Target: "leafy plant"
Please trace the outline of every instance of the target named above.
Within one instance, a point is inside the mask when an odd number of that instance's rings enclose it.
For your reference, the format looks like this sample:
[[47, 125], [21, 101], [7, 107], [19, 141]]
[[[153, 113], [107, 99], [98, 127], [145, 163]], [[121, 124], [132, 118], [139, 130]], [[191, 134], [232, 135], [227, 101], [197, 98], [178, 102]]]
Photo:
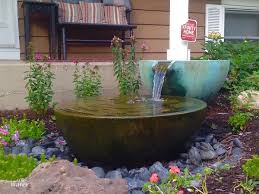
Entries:
[[259, 181], [255, 181], [251, 179], [250, 180], [246, 179], [246, 180], [242, 182], [237, 186], [236, 185], [235, 190], [236, 188], [240, 188], [246, 192], [246, 193], [251, 194], [256, 194], [254, 191], [254, 190], [257, 184], [258, 185], [259, 185]]
[[[170, 166], [169, 173], [167, 178], [163, 180], [159, 180], [158, 174], [154, 173], [153, 173], [150, 178], [150, 182], [144, 184], [143, 188], [143, 192], [148, 192], [151, 194], [180, 194], [184, 193], [184, 189], [190, 192], [195, 192], [193, 191], [203, 194], [208, 194], [207, 183], [207, 177], [214, 172], [214, 170], [210, 168], [205, 168], [203, 174], [198, 173], [192, 176], [187, 168], [182, 172], [181, 173], [179, 168], [175, 166]], [[194, 181], [201, 181], [202, 184], [200, 189], [192, 185], [193, 180]]]
[[75, 166], [78, 166], [78, 162], [77, 158], [74, 158], [73, 163]]
[[232, 126], [232, 130], [235, 132], [239, 132], [239, 131], [244, 129], [249, 121], [250, 121], [253, 116], [253, 114], [249, 112], [238, 112], [236, 113], [232, 116], [229, 118], [228, 123]]
[[20, 139], [24, 139], [28, 138], [36, 140], [40, 139], [44, 133], [45, 125], [43, 121], [38, 121], [32, 120], [34, 121], [29, 121], [25, 118], [18, 120], [16, 118], [6, 119], [7, 118], [2, 118], [2, 126], [0, 129], [0, 139], [2, 144], [9, 144], [14, 141], [18, 141]]
[[119, 85], [119, 90], [121, 95], [135, 95], [138, 93], [141, 84], [138, 72], [137, 64], [135, 61], [135, 44], [136, 42], [134, 37], [131, 37], [131, 41], [130, 50], [122, 48], [122, 40], [117, 37], [114, 37], [112, 41], [113, 66], [114, 70], [114, 75], [115, 75]]
[[255, 180], [259, 181], [259, 155], [254, 155], [252, 159], [247, 160], [245, 164], [242, 167], [243, 170], [248, 177], [254, 180]]
[[[230, 60], [231, 64], [230, 67], [230, 71], [228, 77], [225, 84], [225, 88], [231, 93], [229, 98], [231, 102], [232, 107], [235, 111], [241, 108], [237, 102], [237, 96], [242, 92], [246, 90], [259, 90], [259, 54], [258, 56], [259, 48], [259, 42], [247, 41], [247, 40], [240, 42], [236, 42], [224, 41], [219, 33], [211, 32], [208, 38], [204, 45], [204, 55], [199, 59], [212, 60], [220, 60], [218, 59], [226, 60]], [[244, 108], [249, 108], [248, 106]]]
[[25, 99], [29, 104], [30, 108], [36, 112], [41, 113], [42, 113], [46, 112], [53, 100], [53, 96], [54, 94], [53, 89], [53, 85], [54, 73], [51, 72], [51, 64], [46, 62], [47, 60], [42, 64], [41, 65], [38, 61], [42, 60], [44, 58], [40, 55], [38, 54], [36, 55], [35, 56], [35, 60], [30, 63], [30, 67], [28, 71], [25, 72], [26, 76], [25, 77], [27, 93], [28, 93]]
[[28, 157], [27, 155], [5, 155], [0, 153], [0, 180], [16, 180], [24, 178], [28, 176], [37, 165], [37, 161], [36, 159], [32, 157]]
[[74, 80], [73, 80], [75, 87], [75, 95], [78, 97], [96, 96], [100, 95], [101, 92], [100, 91], [102, 87], [101, 84], [101, 77], [98, 71], [98, 67], [96, 65], [94, 68], [90, 68], [90, 65], [88, 64], [82, 66], [81, 72], [80, 70], [77, 61], [74, 73]]

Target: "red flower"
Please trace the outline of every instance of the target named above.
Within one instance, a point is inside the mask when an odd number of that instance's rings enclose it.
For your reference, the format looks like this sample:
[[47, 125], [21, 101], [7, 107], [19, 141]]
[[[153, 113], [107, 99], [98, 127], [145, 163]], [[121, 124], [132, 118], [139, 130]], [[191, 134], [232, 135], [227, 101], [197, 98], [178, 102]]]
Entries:
[[180, 169], [176, 166], [169, 166], [170, 170], [169, 168], [169, 171], [171, 174], [176, 174], [180, 173]]
[[179, 190], [177, 194], [184, 194], [184, 192], [185, 191], [181, 190], [180, 191]]
[[159, 180], [159, 178], [157, 174], [155, 173], [153, 173], [150, 178], [150, 182], [153, 183], [157, 183]]

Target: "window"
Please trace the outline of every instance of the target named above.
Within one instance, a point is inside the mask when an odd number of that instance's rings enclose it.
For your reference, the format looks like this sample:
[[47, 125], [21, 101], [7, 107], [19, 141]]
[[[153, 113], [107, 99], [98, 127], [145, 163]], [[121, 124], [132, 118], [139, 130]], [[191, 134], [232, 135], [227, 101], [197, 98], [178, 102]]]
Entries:
[[225, 40], [241, 40], [246, 39], [255, 40], [259, 40], [259, 7], [255, 7], [251, 9], [251, 7], [243, 6], [222, 5], [206, 4], [206, 31], [205, 33], [207, 37], [210, 32], [219, 32], [223, 36]]
[[238, 11], [228, 11], [226, 8], [225, 15], [225, 24], [224, 35], [225, 39], [230, 40], [250, 39], [253, 40], [258, 39], [259, 41], [259, 13], [255, 12], [243, 11], [242, 10]]

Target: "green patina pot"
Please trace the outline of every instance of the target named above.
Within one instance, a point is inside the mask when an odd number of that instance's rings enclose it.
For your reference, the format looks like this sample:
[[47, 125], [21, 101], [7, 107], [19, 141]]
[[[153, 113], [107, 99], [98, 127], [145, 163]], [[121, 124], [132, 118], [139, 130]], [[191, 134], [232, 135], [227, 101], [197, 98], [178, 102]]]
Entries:
[[114, 98], [101, 96], [92, 98], [81, 99], [66, 103], [55, 109], [55, 113], [58, 127], [62, 129], [63, 134], [76, 157], [83, 161], [85, 161], [89, 164], [101, 164], [124, 165], [128, 165], [163, 159], [171, 159], [175, 154], [183, 149], [184, 143], [193, 133], [199, 129], [205, 116], [206, 103], [197, 99], [182, 97], [164, 97], [162, 101], [155, 101], [140, 99], [131, 99], [127, 97], [118, 97]]
[[230, 61], [226, 60], [202, 60], [180, 61], [175, 61], [173, 64], [172, 61], [143, 60], [139, 62], [140, 64], [140, 72], [142, 81], [145, 88], [149, 94], [152, 94], [153, 82], [154, 73], [153, 68], [156, 64], [161, 63], [171, 64], [166, 75], [165, 80], [162, 91], [162, 95], [177, 96], [186, 96], [201, 99], [206, 101], [210, 99], [217, 94], [217, 93], [222, 87], [227, 77], [229, 71]]

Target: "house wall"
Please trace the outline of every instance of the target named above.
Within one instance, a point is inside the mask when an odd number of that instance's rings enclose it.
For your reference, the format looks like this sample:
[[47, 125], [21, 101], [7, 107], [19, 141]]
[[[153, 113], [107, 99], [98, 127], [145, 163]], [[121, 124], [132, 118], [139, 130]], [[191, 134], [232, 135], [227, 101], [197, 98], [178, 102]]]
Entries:
[[[149, 46], [149, 50], [145, 53], [144, 58], [147, 59], [166, 59], [166, 53], [169, 46], [169, 9], [170, 0], [132, 0], [133, 9], [132, 14], [131, 23], [138, 26], [134, 34], [138, 40], [137, 51], [139, 57], [142, 55], [139, 46], [143, 41]], [[47, 54], [49, 49], [48, 38], [48, 21], [46, 16], [35, 14], [31, 19], [31, 30], [32, 38], [31, 40], [36, 52]], [[202, 43], [204, 42], [205, 20], [205, 6], [206, 0], [190, 0], [190, 18], [198, 20], [198, 39], [196, 43], [190, 43], [189, 46], [193, 56], [198, 56], [202, 54]], [[111, 60], [111, 51], [109, 47], [101, 46], [97, 46], [72, 45], [68, 47], [68, 58], [71, 59], [76, 58], [83, 59], [106, 60]], [[21, 58], [24, 59], [24, 22], [23, 15], [22, 0], [18, 0], [19, 22], [19, 26], [21, 50]], [[102, 34], [102, 32], [87, 33], [81, 30], [73, 29], [72, 36], [89, 36], [93, 37], [97, 34], [99, 38], [106, 35], [112, 37], [113, 32]]]

